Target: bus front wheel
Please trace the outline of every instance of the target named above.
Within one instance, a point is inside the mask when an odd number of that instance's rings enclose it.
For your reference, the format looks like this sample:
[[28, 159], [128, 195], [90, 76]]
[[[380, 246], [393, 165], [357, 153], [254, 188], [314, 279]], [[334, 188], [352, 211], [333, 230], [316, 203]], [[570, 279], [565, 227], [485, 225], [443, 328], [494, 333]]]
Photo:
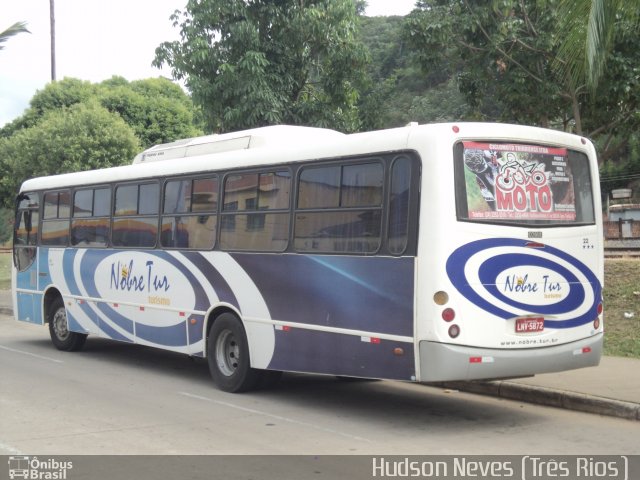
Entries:
[[53, 344], [58, 349], [64, 351], [77, 351], [81, 349], [86, 341], [87, 335], [81, 333], [71, 332], [68, 327], [68, 321], [65, 307], [62, 298], [58, 297], [53, 302], [48, 312], [48, 320], [50, 336]]
[[235, 393], [248, 391], [256, 387], [260, 379], [260, 371], [250, 367], [250, 361], [248, 344], [244, 328], [240, 320], [234, 315], [230, 313], [222, 313], [214, 322], [209, 333], [207, 341], [207, 353], [209, 369], [215, 384], [223, 391]]

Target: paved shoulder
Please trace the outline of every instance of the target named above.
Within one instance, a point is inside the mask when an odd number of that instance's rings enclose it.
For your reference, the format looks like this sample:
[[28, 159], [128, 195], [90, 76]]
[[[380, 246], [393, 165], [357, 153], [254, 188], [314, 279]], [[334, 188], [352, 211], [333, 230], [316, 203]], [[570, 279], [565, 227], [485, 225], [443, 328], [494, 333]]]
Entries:
[[0, 314], [9, 315], [13, 315], [12, 303], [11, 290], [0, 290]]
[[486, 382], [447, 382], [444, 386], [455, 389], [544, 405], [635, 420], [640, 420], [640, 382], [632, 381], [640, 370], [640, 360], [631, 358], [603, 357], [599, 366], [550, 374], [544, 374], [522, 379]]

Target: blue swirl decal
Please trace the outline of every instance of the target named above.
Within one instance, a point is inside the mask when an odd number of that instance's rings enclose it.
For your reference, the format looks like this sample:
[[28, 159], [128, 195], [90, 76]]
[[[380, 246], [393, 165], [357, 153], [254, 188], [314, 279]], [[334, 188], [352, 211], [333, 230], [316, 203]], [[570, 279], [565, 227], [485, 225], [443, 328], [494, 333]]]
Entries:
[[[542, 248], [533, 250], [525, 246], [528, 242], [518, 239], [498, 238], [481, 240], [463, 245], [454, 251], [447, 261], [446, 268], [449, 279], [458, 291], [468, 300], [478, 307], [491, 314], [506, 320], [523, 315], [514, 309], [525, 310], [533, 314], [564, 316], [570, 317], [562, 320], [544, 319], [551, 328], [569, 328], [589, 323], [597, 317], [597, 311], [601, 296], [602, 287], [596, 275], [584, 264], [570, 255], [556, 248], [546, 245]], [[509, 269], [534, 267], [558, 275], [564, 279], [564, 285], [570, 289], [559, 302], [548, 304], [532, 304], [517, 300], [504, 294], [499, 288], [498, 277]], [[465, 272], [470, 259], [482, 252], [487, 258], [479, 265], [477, 274], [484, 291], [480, 293], [470, 282]], [[554, 257], [565, 262], [584, 276], [586, 282], [582, 281], [568, 268], [546, 257]], [[587, 293], [591, 293], [592, 303], [582, 314], [573, 313], [583, 306], [588, 297]], [[513, 309], [509, 310], [492, 303], [492, 298]], [[545, 257], [533, 253], [539, 250], [545, 253]], [[530, 289], [546, 288], [532, 285]], [[505, 247], [510, 248], [508, 252], [500, 251]], [[490, 256], [486, 255], [491, 250], [495, 250]], [[589, 288], [592, 292], [587, 292], [584, 288]]]
[[[147, 341], [168, 346], [183, 346], [187, 344], [184, 320], [172, 326], [153, 326], [137, 324], [135, 331], [135, 336]], [[100, 298], [101, 296], [98, 290], [94, 276], [99, 264], [106, 258], [113, 255], [113, 251], [90, 250], [83, 256], [81, 266], [83, 285], [89, 296]], [[133, 320], [121, 314], [107, 303], [99, 303], [98, 308], [107, 319], [133, 335]], [[179, 268], [183, 274], [188, 271], [184, 266], [174, 261], [172, 257], [162, 252], [145, 252], [151, 256], [155, 256], [166, 261]], [[107, 321], [102, 320], [99, 325], [103, 330], [108, 327]]]
[[[100, 263], [117, 252], [110, 250], [87, 250], [82, 257], [80, 265], [81, 278], [75, 279], [73, 266], [76, 260], [77, 250], [66, 250], [64, 256], [64, 274], [67, 285], [71, 294], [82, 296], [77, 279], [90, 297], [98, 298], [102, 297], [96, 284], [95, 273]], [[188, 339], [185, 326], [190, 317], [170, 326], [136, 325], [135, 336], [139, 338], [159, 345], [180, 347], [195, 343], [203, 339], [201, 329], [189, 328], [190, 334]], [[108, 337], [130, 342], [132, 338], [126, 338], [117, 332], [110, 324], [110, 322], [133, 336], [134, 331], [133, 320], [121, 314], [107, 303], [98, 302], [96, 312], [87, 304], [80, 305], [88, 319], [101, 329]], [[204, 290], [188, 267], [167, 252], [144, 252], [151, 257], [156, 257], [167, 262], [184, 275], [194, 291], [195, 302], [194, 309], [206, 310], [208, 303], [208, 299]], [[191, 316], [202, 320], [198, 323], [201, 327], [203, 316]]]

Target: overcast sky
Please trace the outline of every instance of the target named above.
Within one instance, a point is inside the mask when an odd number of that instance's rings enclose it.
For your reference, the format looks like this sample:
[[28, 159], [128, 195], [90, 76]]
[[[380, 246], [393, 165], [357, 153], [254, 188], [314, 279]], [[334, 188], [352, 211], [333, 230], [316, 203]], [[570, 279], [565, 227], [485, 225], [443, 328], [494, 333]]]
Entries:
[[[55, 0], [56, 36], [56, 78], [72, 77], [97, 82], [119, 75], [131, 80], [162, 76], [171, 77], [168, 68], [162, 71], [151, 66], [156, 47], [162, 42], [178, 38], [178, 28], [173, 27], [169, 18], [173, 11], [184, 7], [186, 0]], [[0, 0], [0, 32], [17, 22], [25, 21], [31, 34], [23, 33], [8, 39], [0, 53], [0, 126], [22, 114], [36, 90], [42, 89], [51, 78], [50, 55], [49, 0]], [[413, 8], [416, 0], [368, 0], [367, 15], [407, 15]]]

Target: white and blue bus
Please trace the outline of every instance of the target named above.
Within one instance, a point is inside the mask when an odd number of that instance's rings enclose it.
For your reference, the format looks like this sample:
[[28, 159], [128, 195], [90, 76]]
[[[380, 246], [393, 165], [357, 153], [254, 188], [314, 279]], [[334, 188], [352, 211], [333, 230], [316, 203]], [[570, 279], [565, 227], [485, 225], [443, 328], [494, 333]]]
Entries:
[[207, 358], [215, 385], [228, 392], [244, 391], [272, 382], [283, 371], [422, 382], [508, 378], [598, 365], [602, 349], [603, 236], [597, 161], [593, 145], [579, 136], [538, 128], [501, 124], [460, 123], [423, 125], [348, 135], [325, 129], [278, 126], [184, 140], [153, 147], [136, 156], [132, 165], [32, 179], [23, 183], [17, 199], [14, 244], [13, 298], [16, 320], [48, 325], [53, 345], [64, 351], [80, 350], [89, 334]]

